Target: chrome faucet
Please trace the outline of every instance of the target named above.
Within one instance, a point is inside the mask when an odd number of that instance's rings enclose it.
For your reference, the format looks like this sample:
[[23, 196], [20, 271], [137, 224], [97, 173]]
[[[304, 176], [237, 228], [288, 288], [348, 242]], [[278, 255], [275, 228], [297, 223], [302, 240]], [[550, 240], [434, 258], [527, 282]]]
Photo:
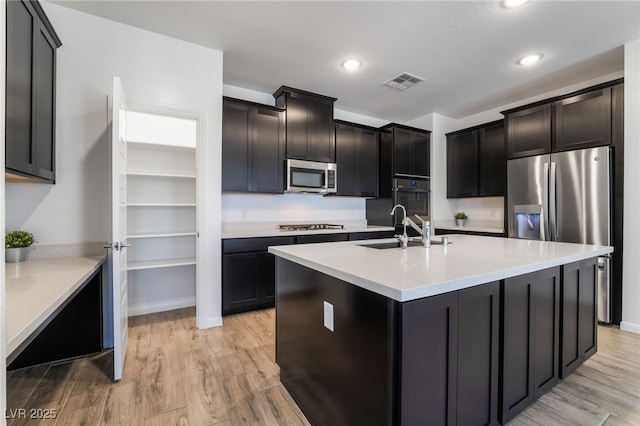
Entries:
[[406, 218], [407, 223], [421, 235], [421, 242], [423, 247], [429, 248], [431, 243], [430, 238], [431, 229], [430, 228], [430, 221], [426, 221], [416, 214], [415, 217], [421, 222], [422, 226], [421, 228], [414, 222], [410, 218]]
[[403, 249], [407, 249], [408, 245], [408, 236], [406, 231], [407, 219], [406, 214], [406, 210], [404, 206], [400, 204], [396, 204], [393, 208], [390, 214], [391, 215], [393, 216], [397, 207], [401, 208], [403, 212], [403, 219], [402, 223], [403, 225], [403, 234], [400, 236], [398, 238], [401, 243]]

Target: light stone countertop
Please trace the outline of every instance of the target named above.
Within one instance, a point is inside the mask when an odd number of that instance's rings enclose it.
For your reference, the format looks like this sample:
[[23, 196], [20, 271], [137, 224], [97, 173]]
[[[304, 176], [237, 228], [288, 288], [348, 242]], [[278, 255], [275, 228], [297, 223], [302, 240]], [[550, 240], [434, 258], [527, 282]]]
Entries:
[[463, 226], [458, 226], [456, 220], [434, 220], [433, 225], [434, 229], [447, 230], [491, 233], [504, 234], [504, 225], [503, 221], [485, 220], [468, 219]]
[[[403, 302], [453, 291], [607, 254], [613, 251], [612, 247], [465, 235], [451, 233], [448, 246], [433, 245], [428, 249], [421, 247], [378, 249], [360, 246], [364, 244], [395, 241], [391, 239], [268, 247], [270, 252], [275, 255], [398, 301]], [[439, 241], [441, 237], [433, 237], [431, 241]]]
[[[279, 229], [277, 224], [268, 225], [266, 224], [261, 227], [249, 226], [245, 227], [239, 226], [232, 226], [222, 227], [222, 239], [241, 238], [266, 237], [291, 236], [300, 235], [323, 234], [351, 233], [366, 232], [389, 231], [394, 231], [393, 227], [359, 225], [347, 225], [342, 229], [311, 230], [293, 231], [284, 231]], [[326, 223], [337, 224], [342, 224], [330, 220]]]
[[7, 348], [7, 355], [11, 354], [17, 348], [60, 306], [104, 263], [106, 256], [89, 256], [85, 257], [70, 257], [31, 259], [20, 263], [7, 263], [5, 272], [6, 282]]

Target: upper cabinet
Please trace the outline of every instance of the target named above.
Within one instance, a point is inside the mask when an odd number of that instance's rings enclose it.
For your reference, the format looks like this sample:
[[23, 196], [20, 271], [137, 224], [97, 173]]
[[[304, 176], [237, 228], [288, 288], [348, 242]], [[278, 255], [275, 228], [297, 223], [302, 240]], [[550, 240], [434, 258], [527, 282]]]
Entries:
[[285, 131], [285, 123], [284, 112], [281, 108], [273, 107], [225, 97], [223, 101], [222, 152], [223, 159], [222, 166], [222, 190], [237, 192], [282, 193], [284, 189]]
[[619, 110], [614, 107], [615, 101], [615, 89], [622, 84], [622, 79], [582, 90], [568, 95], [505, 111], [505, 123], [507, 131], [508, 159], [569, 150], [608, 145], [612, 144], [613, 123]]
[[[381, 128], [383, 132], [383, 136], [381, 136], [381, 163], [390, 161], [391, 171], [393, 175], [430, 176], [430, 132], [425, 130], [392, 123]], [[380, 164], [381, 170], [388, 169], [387, 165]], [[384, 156], [382, 151], [386, 151]]]
[[378, 186], [378, 129], [352, 123], [336, 120], [335, 124], [336, 130], [336, 160], [339, 179], [338, 182], [337, 195], [364, 197], [376, 197]]
[[61, 43], [38, 1], [7, 1], [6, 69], [6, 181], [42, 181], [55, 183], [55, 110], [56, 50]]
[[554, 117], [555, 121], [554, 140], [554, 151], [560, 151], [606, 145], [611, 144], [611, 113], [612, 109], [611, 98], [611, 88], [607, 87], [554, 102]]
[[502, 120], [454, 132], [447, 134], [447, 198], [477, 197], [490, 196], [504, 196], [505, 189], [506, 153], [503, 120]]
[[338, 99], [283, 86], [273, 94], [276, 101], [276, 105], [286, 109], [286, 158], [323, 162], [335, 162], [335, 130], [333, 118], [333, 112], [334, 102]]

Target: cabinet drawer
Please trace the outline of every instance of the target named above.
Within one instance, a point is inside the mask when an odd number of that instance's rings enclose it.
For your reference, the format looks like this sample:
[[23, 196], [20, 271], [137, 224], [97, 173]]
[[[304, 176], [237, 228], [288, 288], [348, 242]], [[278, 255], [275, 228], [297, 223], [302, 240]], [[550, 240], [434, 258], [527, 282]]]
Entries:
[[374, 239], [393, 238], [394, 236], [394, 231], [377, 231], [365, 232], [353, 233], [349, 234], [349, 241], [362, 240]]
[[296, 237], [296, 243], [298, 244], [315, 243], [330, 242], [347, 241], [349, 234], [347, 233], [342, 233], [338, 234], [326, 234], [304, 235], [300, 235]]
[[288, 237], [272, 237], [250, 238], [227, 239], [223, 240], [222, 248], [223, 250], [223, 254], [249, 252], [263, 252], [267, 251], [269, 246], [282, 245], [290, 245], [295, 243], [294, 236]]

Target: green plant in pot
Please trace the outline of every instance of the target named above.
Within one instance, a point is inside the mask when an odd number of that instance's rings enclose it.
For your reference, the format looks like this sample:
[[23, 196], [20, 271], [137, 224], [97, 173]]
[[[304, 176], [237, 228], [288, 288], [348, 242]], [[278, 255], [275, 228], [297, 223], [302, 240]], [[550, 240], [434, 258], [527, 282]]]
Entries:
[[458, 227], [459, 226], [463, 226], [468, 217], [465, 212], [457, 212], [454, 216], [455, 220], [456, 219]]
[[25, 261], [30, 247], [36, 241], [32, 233], [26, 231], [14, 230], [7, 233], [5, 237], [5, 258], [7, 263], [16, 263]]

